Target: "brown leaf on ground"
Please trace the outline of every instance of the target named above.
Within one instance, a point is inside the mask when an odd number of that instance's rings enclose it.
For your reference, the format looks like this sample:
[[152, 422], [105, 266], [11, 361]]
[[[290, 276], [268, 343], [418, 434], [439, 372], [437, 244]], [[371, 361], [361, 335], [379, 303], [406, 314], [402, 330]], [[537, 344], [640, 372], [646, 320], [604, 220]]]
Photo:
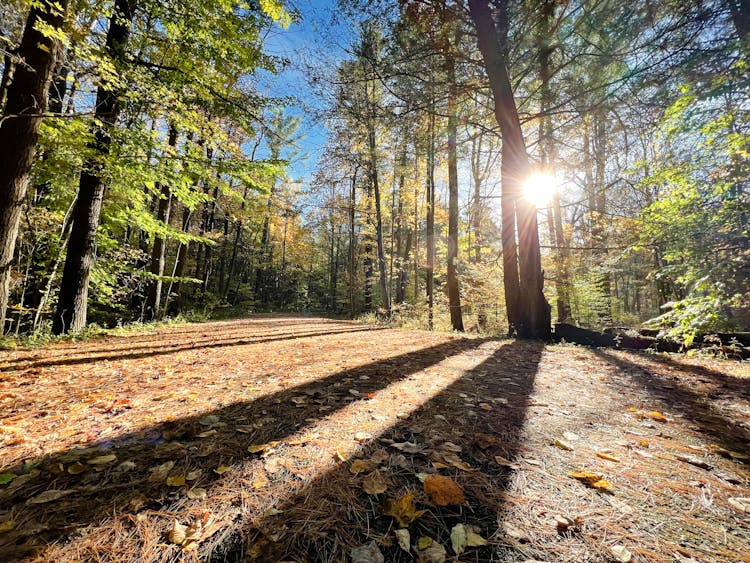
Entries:
[[385, 514], [391, 516], [396, 520], [400, 527], [406, 528], [414, 521], [425, 513], [425, 510], [417, 510], [415, 504], [413, 492], [409, 492], [397, 499], [388, 499], [386, 502]]
[[463, 491], [457, 483], [449, 478], [438, 475], [429, 475], [424, 481], [423, 487], [425, 491], [436, 505], [440, 506], [459, 505], [464, 503], [465, 499]]

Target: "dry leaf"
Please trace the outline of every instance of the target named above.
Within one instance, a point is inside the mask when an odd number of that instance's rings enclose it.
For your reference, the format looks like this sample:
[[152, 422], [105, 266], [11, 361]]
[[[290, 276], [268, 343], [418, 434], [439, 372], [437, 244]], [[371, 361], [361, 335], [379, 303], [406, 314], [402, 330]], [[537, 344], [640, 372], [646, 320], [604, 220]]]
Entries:
[[649, 446], [650, 445], [648, 440], [642, 439], [643, 440], [639, 440], [639, 444], [641, 447], [648, 448]]
[[362, 484], [362, 488], [367, 494], [374, 495], [384, 493], [387, 489], [387, 483], [381, 471], [375, 470], [364, 477]]
[[477, 445], [480, 449], [487, 449], [498, 444], [499, 440], [493, 436], [486, 434], [478, 432], [474, 434], [474, 440]]
[[520, 542], [528, 541], [527, 535], [519, 528], [510, 522], [503, 521], [501, 526], [505, 534], [511, 538], [516, 540]]
[[374, 465], [379, 465], [385, 462], [389, 459], [389, 453], [384, 449], [380, 448], [374, 452], [368, 460]]
[[394, 531], [395, 533], [399, 547], [407, 553], [410, 553], [410, 532], [406, 529], [399, 529]]
[[741, 512], [750, 513], [750, 498], [746, 497], [732, 497], [728, 499], [728, 503], [733, 507]]
[[348, 460], [348, 456], [342, 451], [341, 450], [337, 450], [333, 455], [334, 459], [339, 462], [345, 462]]
[[73, 490], [59, 490], [51, 489], [40, 494], [27, 501], [29, 505], [30, 504], [41, 504], [54, 501], [70, 494], [74, 492]]
[[379, 549], [375, 541], [368, 542], [369, 543], [353, 548], [350, 554], [352, 563], [384, 563], [384, 557], [382, 553]]
[[87, 461], [88, 465], [102, 465], [110, 463], [116, 460], [117, 456], [113, 454], [109, 454], [111, 455], [107, 455], [96, 457]]
[[257, 474], [252, 483], [253, 488], [257, 490], [267, 486], [270, 482], [263, 470], [259, 470]]
[[470, 525], [466, 526], [467, 547], [478, 547], [488, 545], [487, 540], [479, 534], [479, 529], [477, 526]]
[[414, 521], [426, 512], [425, 510], [416, 510], [413, 492], [409, 492], [398, 499], [389, 499], [386, 503], [386, 509], [385, 514], [391, 516], [396, 520], [400, 527], [406, 528]]
[[160, 482], [164, 481], [175, 464], [173, 460], [160, 465], [153, 469], [148, 479], [151, 482]]
[[438, 475], [429, 475], [424, 482], [424, 489], [436, 505], [440, 506], [459, 505], [465, 501], [464, 493], [458, 484], [449, 478]]
[[563, 441], [558, 439], [554, 439], [552, 443], [552, 444], [561, 449], [568, 451], [573, 451], [573, 447]]
[[170, 542], [179, 545], [183, 545], [186, 539], [187, 531], [187, 527], [181, 524], [175, 518], [172, 529], [170, 530], [168, 538]]
[[599, 458], [614, 462], [620, 462], [620, 459], [616, 457], [605, 452], [597, 452], [597, 454], [596, 454]]
[[198, 469], [187, 473], [186, 477], [185, 477], [187, 481], [193, 481], [197, 479], [202, 474], [202, 470]]
[[466, 547], [467, 543], [466, 530], [464, 524], [457, 524], [452, 528], [450, 536], [452, 549], [456, 555], [461, 555], [464, 551]]
[[416, 453], [420, 453], [425, 450], [423, 447], [417, 444], [413, 443], [406, 441], [408, 442], [396, 443], [391, 444], [391, 448], [392, 447], [406, 453], [414, 454]]
[[622, 563], [629, 563], [632, 559], [632, 553], [627, 549], [623, 546], [619, 545], [615, 545], [610, 548], [613, 556], [617, 562]]
[[223, 465], [219, 465], [218, 467], [214, 469], [214, 472], [219, 475], [222, 475], [230, 470], [232, 468], [229, 466]]
[[701, 468], [706, 470], [710, 470], [714, 467], [706, 461], [700, 458], [694, 456], [683, 454], [675, 454], [675, 458], [680, 461], [682, 461]]
[[188, 491], [186, 496], [190, 499], [199, 500], [205, 500], [207, 493], [206, 489], [197, 487]]
[[279, 441], [275, 441], [267, 443], [261, 444], [255, 444], [251, 445], [246, 449], [250, 453], [256, 453], [264, 451], [277, 445]]
[[602, 492], [611, 493], [614, 486], [611, 482], [602, 479], [591, 484], [591, 487]]
[[419, 550], [423, 550], [429, 547], [433, 543], [433, 539], [429, 537], [424, 536], [419, 538], [417, 545], [417, 549]]
[[493, 458], [497, 464], [503, 466], [516, 470], [520, 468], [520, 466], [501, 456], [498, 455]]
[[175, 475], [169, 476], [166, 480], [166, 484], [169, 486], [178, 487], [186, 485], [186, 479], [184, 475]]
[[367, 461], [359, 459], [352, 461], [349, 470], [351, 474], [357, 475], [364, 472], [369, 470], [371, 466]]
[[443, 460], [453, 466], [464, 471], [473, 471], [474, 469], [469, 465], [462, 460], [455, 454], [447, 454], [443, 456]]
[[665, 415], [657, 411], [651, 411], [647, 413], [648, 417], [656, 421], [663, 422], [667, 422], [667, 419]]
[[417, 554], [417, 563], [444, 563], [446, 556], [446, 550], [441, 544], [436, 541], [432, 540], [428, 546], [424, 549], [420, 549]]
[[16, 526], [16, 522], [12, 518], [0, 523], [0, 533], [4, 533], [13, 530]]
[[591, 486], [596, 482], [602, 480], [602, 475], [597, 474], [581, 469], [568, 473], [569, 477], [571, 477], [580, 481], [589, 486]]

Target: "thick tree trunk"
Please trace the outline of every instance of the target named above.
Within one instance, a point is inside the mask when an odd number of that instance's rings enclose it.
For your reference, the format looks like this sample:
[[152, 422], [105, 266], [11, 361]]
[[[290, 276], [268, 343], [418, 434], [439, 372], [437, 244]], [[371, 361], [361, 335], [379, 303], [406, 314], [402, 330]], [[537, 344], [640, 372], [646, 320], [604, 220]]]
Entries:
[[[519, 246], [519, 299], [517, 329], [519, 336], [546, 339], [551, 335], [550, 309], [543, 292], [543, 276], [539, 244], [536, 206], [518, 197], [519, 182], [528, 175], [528, 159], [517, 110], [507, 69], [507, 1], [499, 1], [499, 30], [495, 25], [487, 0], [468, 0], [470, 14], [477, 32], [478, 45], [490, 83], [495, 105], [495, 116], [503, 136], [503, 159], [502, 166], [503, 196], [510, 187], [509, 201], [515, 200]], [[506, 299], [509, 284], [512, 293], [515, 282], [506, 284]], [[509, 324], [513, 327], [513, 320], [509, 309]], [[508, 232], [504, 223], [504, 244]], [[504, 273], [505, 277], [512, 276], [512, 270]], [[508, 214], [506, 208], [505, 220]]]
[[[53, 332], [57, 334], [80, 331], [86, 324], [89, 278], [95, 255], [96, 235], [105, 187], [105, 180], [102, 159], [109, 154], [111, 142], [111, 131], [115, 126], [120, 110], [119, 100], [120, 92], [111, 85], [103, 82], [97, 89], [94, 138], [89, 147], [95, 156], [84, 163], [76, 202], [73, 212], [73, 220], [55, 316], [53, 320]], [[130, 27], [134, 12], [134, 3], [129, 0], [116, 0], [110, 22], [106, 42], [106, 51], [116, 64], [125, 61], [125, 51], [130, 34]]]
[[452, 330], [464, 332], [457, 272], [458, 250], [458, 183], [457, 160], [457, 120], [455, 70], [455, 63], [449, 47], [446, 57], [446, 68], [449, 82], [448, 101], [448, 123], [447, 127], [449, 194], [447, 257], [447, 287]]
[[[145, 315], [148, 320], [155, 320], [159, 316], [165, 261], [166, 238], [155, 234], [151, 257], [150, 273], [154, 276], [151, 282], [145, 306]], [[170, 220], [172, 197], [171, 188], [165, 184], [161, 188], [158, 204], [157, 221], [168, 225]], [[172, 125], [169, 130], [167, 152], [175, 148], [177, 141], [177, 129]]]
[[[17, 238], [22, 206], [27, 192], [30, 174], [38, 142], [42, 115], [47, 109], [48, 94], [56, 61], [60, 51], [60, 42], [52, 36], [45, 35], [39, 28], [49, 27], [58, 30], [63, 24], [69, 0], [59, 0], [55, 2], [40, 0], [30, 9], [17, 55], [24, 62], [14, 69], [12, 82], [4, 88], [5, 101], [4, 112], [0, 121], [0, 335], [4, 332], [6, 312], [9, 300], [11, 267]], [[5, 72], [10, 77], [10, 59], [6, 57]]]

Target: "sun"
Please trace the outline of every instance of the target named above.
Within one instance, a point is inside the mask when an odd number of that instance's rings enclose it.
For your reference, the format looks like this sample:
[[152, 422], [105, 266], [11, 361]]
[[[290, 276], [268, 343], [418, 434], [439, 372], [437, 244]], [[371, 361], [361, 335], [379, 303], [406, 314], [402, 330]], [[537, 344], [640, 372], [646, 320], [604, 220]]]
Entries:
[[545, 173], [532, 173], [524, 183], [522, 189], [523, 195], [525, 199], [532, 203], [537, 207], [543, 207], [547, 205], [552, 198], [556, 189], [556, 183], [553, 175]]

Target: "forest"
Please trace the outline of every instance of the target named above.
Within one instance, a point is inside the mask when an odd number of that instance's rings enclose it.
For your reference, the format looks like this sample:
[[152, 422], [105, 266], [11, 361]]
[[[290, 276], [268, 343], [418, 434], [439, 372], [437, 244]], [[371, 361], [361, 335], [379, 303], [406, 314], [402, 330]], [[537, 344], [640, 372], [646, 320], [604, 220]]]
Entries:
[[0, 12], [0, 561], [469, 563], [750, 562], [750, 27], [750, 0], [2, 0]]
[[[346, 31], [324, 66], [264, 44], [304, 23], [305, 10], [283, 2], [166, 1], [69, 4], [9, 2], [2, 9], [3, 70], [0, 139], [2, 161], [0, 317], [6, 334], [78, 332], [90, 322], [105, 327], [182, 315], [241, 314], [269, 311], [306, 311], [353, 318], [370, 316], [403, 326], [549, 336], [552, 320], [591, 328], [648, 326], [688, 343], [700, 334], [750, 329], [750, 250], [748, 234], [748, 6], [740, 0], [620, 4], [611, 2], [347, 2], [327, 6]], [[265, 75], [303, 74], [293, 90], [258, 87]], [[312, 121], [325, 129], [308, 138], [306, 129]]]

